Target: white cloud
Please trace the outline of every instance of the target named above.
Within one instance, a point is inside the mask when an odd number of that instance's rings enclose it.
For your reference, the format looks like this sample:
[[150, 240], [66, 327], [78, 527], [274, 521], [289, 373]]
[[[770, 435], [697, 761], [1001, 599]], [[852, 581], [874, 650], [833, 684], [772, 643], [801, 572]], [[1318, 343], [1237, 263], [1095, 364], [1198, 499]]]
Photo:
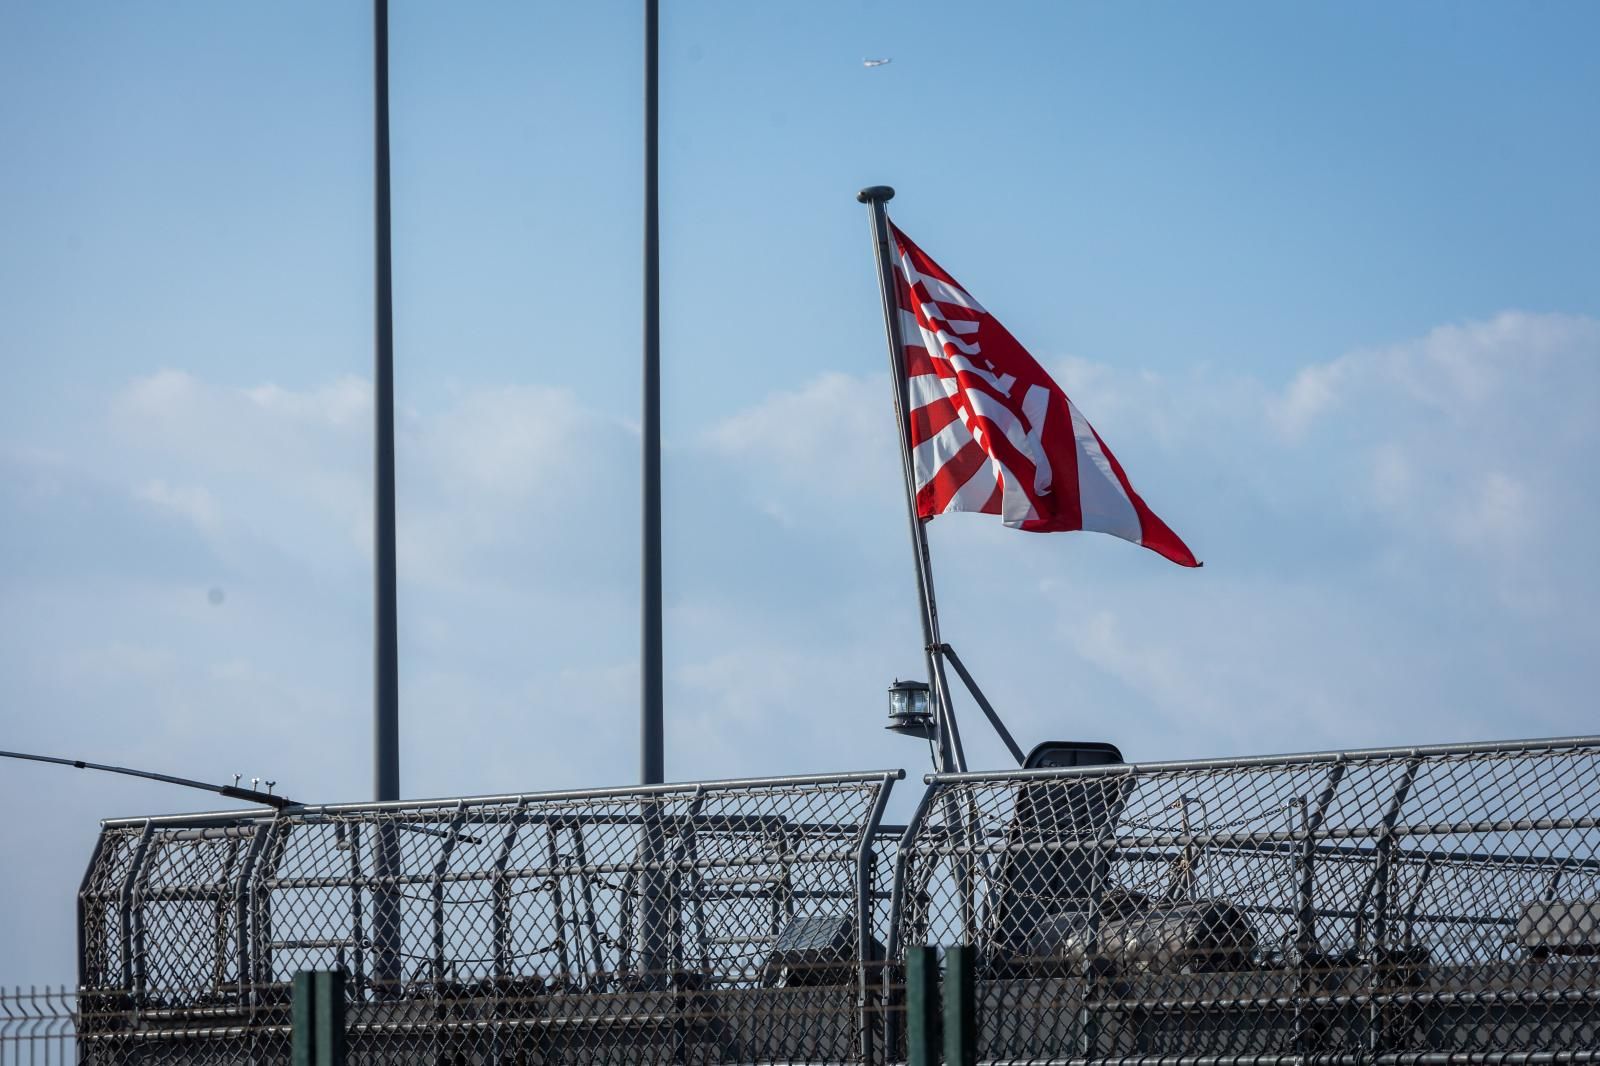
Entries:
[[[345, 565], [368, 557], [371, 541], [371, 386], [352, 376], [302, 390], [269, 383], [244, 387], [207, 383], [181, 371], [165, 370], [130, 383], [111, 407], [128, 466], [160, 473], [141, 475], [132, 490], [139, 499], [181, 514], [207, 534], [224, 554], [239, 552], [241, 540], [257, 539], [294, 558], [326, 563], [332, 546]], [[397, 422], [397, 450], [400, 566], [405, 577], [451, 584], [489, 576], [472, 560], [483, 551], [517, 541], [558, 539], [584, 516], [615, 512], [621, 472], [614, 466], [629, 437], [626, 426], [603, 419], [567, 390], [511, 385], [460, 391], [438, 410], [403, 412]], [[233, 528], [225, 534], [221, 527], [224, 514]]]
[[605, 424], [568, 390], [521, 386], [468, 391], [439, 414], [417, 417], [412, 429], [419, 458], [433, 466], [442, 481], [462, 487], [464, 494], [481, 493], [503, 499], [523, 497], [558, 480], [571, 469], [581, 478], [585, 456], [593, 451], [597, 435], [624, 433], [624, 427]]
[[717, 423], [706, 436], [709, 447], [724, 458], [755, 472], [754, 482], [768, 495], [777, 487], [799, 486], [832, 500], [881, 487], [884, 473], [895, 469], [896, 459], [892, 400], [886, 375], [857, 376], [828, 371], [794, 390], [779, 392]]
[[1296, 440], [1337, 408], [1364, 428], [1383, 427], [1362, 411], [1350, 411], [1348, 405], [1360, 402], [1405, 400], [1453, 419], [1467, 418], [1534, 392], [1558, 399], [1548, 388], [1555, 383], [1580, 390], [1572, 399], [1596, 397], [1596, 361], [1600, 359], [1600, 322], [1581, 316], [1506, 311], [1487, 321], [1437, 327], [1421, 338], [1381, 348], [1358, 350], [1328, 362], [1304, 367], [1269, 405], [1270, 416], [1284, 436]]
[[[1512, 313], [1306, 368], [1284, 387], [1205, 371], [1157, 376], [1072, 358], [1055, 367], [1152, 503], [1209, 561], [1188, 572], [1112, 538], [1025, 536], [978, 517], [941, 519], [931, 528], [945, 637], [955, 644], [1025, 747], [1047, 737], [1108, 737], [1136, 759], [1577, 731], [1586, 726], [1600, 578], [1590, 547], [1600, 527], [1590, 471], [1600, 440], [1600, 325], [1586, 319]], [[216, 777], [271, 772], [291, 794], [340, 799], [364, 792], [370, 674], [370, 413], [364, 381], [234, 387], [166, 370], [130, 384], [110, 407], [113, 447], [48, 457], [10, 448], [0, 469], [0, 613], [12, 640], [0, 650], [0, 698], [47, 711], [17, 720], [17, 743]], [[406, 792], [515, 791], [631, 780], [637, 691], [636, 436], [563, 389], [510, 385], [466, 389], [400, 419], [403, 723]], [[921, 664], [887, 383], [881, 375], [824, 374], [720, 419], [688, 448], [667, 451], [669, 774], [687, 777], [926, 764], [923, 750], [881, 730], [884, 686]], [[192, 800], [107, 788], [86, 794], [73, 818]], [[976, 766], [1004, 765], [1004, 754], [963, 696], [965, 734]], [[49, 878], [70, 885], [83, 854], [63, 849]], [[51, 936], [70, 944], [70, 907]]]
[[345, 376], [329, 384], [310, 391], [299, 392], [268, 384], [247, 388], [241, 391], [259, 410], [283, 416], [293, 421], [319, 423], [334, 427], [370, 425], [373, 392], [369, 382], [354, 376]]
[[1346, 357], [1342, 360], [1305, 367], [1299, 372], [1280, 396], [1269, 405], [1268, 413], [1284, 436], [1294, 440], [1300, 438], [1314, 421], [1335, 407], [1342, 397], [1346, 380], [1351, 375], [1353, 367], [1351, 359], [1360, 357]]
[[219, 508], [209, 492], [204, 487], [171, 485], [158, 478], [149, 480], [135, 488], [134, 494], [139, 499], [176, 513], [206, 532], [215, 532], [221, 521]]

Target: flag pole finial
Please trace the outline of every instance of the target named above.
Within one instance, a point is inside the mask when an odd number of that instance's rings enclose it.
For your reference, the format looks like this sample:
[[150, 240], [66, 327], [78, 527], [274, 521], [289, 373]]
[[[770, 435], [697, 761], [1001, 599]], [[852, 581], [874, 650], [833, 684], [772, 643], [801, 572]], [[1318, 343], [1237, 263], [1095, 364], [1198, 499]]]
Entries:
[[857, 193], [857, 201], [864, 204], [879, 202], [886, 202], [892, 199], [896, 193], [892, 186], [881, 185], [865, 187]]

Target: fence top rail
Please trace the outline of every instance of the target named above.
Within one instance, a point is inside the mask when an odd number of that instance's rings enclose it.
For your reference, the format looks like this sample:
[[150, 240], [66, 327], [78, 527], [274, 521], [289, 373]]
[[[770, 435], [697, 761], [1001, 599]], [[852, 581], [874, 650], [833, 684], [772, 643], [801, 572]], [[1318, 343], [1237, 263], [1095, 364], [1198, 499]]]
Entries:
[[290, 817], [325, 814], [354, 814], [432, 810], [462, 806], [512, 805], [589, 800], [622, 800], [708, 791], [881, 783], [904, 779], [906, 773], [903, 768], [818, 775], [774, 776], [583, 789], [391, 801], [300, 805], [278, 811], [260, 808], [150, 816], [131, 816], [103, 819], [100, 824], [103, 829], [138, 828], [148, 825], [163, 827], [200, 827], [249, 821], [271, 821], [280, 814]]
[[1252, 769], [1362, 761], [1366, 762], [1455, 755], [1510, 755], [1518, 753], [1593, 749], [1600, 755], [1600, 735], [1360, 749], [1329, 750], [1269, 755], [1223, 757], [1206, 759], [1123, 763], [1025, 770], [1019, 769], [957, 773], [931, 773], [923, 776], [924, 784], [935, 785], [1019, 781], [1215, 770]]

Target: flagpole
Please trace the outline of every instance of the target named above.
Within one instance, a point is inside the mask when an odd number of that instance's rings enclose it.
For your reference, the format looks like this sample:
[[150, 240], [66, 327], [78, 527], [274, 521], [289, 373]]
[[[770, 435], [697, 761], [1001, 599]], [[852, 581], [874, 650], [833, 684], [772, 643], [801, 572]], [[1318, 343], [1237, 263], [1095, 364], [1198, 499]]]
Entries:
[[375, 512], [374, 517], [375, 615], [375, 800], [384, 801], [399, 799], [398, 745], [397, 618], [395, 539], [395, 505], [392, 290], [391, 269], [387, 15], [387, 0], [374, 0], [374, 109], [375, 279]]
[[658, 0], [645, 0], [644, 126], [644, 242], [642, 390], [642, 457], [641, 690], [641, 784], [655, 784], [664, 781], [664, 736], [661, 517], [658, 134]]
[[910, 448], [909, 389], [904, 359], [904, 345], [900, 327], [900, 314], [889, 247], [889, 230], [885, 204], [895, 195], [891, 186], [872, 186], [859, 191], [857, 201], [870, 206], [873, 237], [883, 303], [903, 476], [913, 550], [926, 664], [936, 703], [939, 767], [940, 772], [965, 772], [966, 761], [945, 674], [925, 523], [918, 515], [914, 467]]
[[[374, 669], [374, 790], [377, 801], [399, 800], [398, 686], [393, 353], [388, 55], [388, 0], [374, 0], [374, 193], [375, 215], [375, 488], [374, 533], [375, 608]], [[391, 826], [378, 832], [374, 871], [380, 888], [374, 892], [373, 939], [374, 975], [381, 994], [400, 979], [400, 906], [390, 881], [400, 866], [398, 843]]]

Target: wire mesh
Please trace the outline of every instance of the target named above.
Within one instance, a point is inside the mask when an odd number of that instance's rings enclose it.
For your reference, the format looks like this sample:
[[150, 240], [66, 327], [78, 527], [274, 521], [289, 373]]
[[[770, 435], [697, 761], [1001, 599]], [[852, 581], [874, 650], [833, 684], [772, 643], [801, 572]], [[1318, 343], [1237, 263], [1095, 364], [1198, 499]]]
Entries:
[[275, 1063], [288, 1061], [289, 979], [300, 969], [340, 969], [347, 975], [349, 1058], [356, 1063], [843, 1063], [904, 1061], [906, 944], [971, 944], [976, 950], [980, 1062], [1115, 1064], [1549, 1064], [1600, 1059], [1600, 739], [1499, 745], [935, 777], [905, 828], [880, 823], [893, 773], [836, 777], [107, 822], [81, 888], [79, 1062]]
[[864, 960], [881, 957], [888, 926], [888, 870], [873, 844], [895, 772], [406, 804], [295, 808], [269, 816], [230, 815], [107, 823], [80, 895], [82, 1038], [93, 1062], [123, 1062], [132, 1049], [159, 1062], [284, 1061], [292, 975], [306, 969], [341, 969], [347, 976], [349, 1061], [450, 1063], [861, 1062], [869, 1040]]
[[936, 778], [904, 848], [896, 945], [969, 943], [979, 947], [980, 1060], [1173, 1063], [1589, 1061], [1600, 1044], [1600, 747], [1588, 740], [1539, 747], [1364, 753], [1151, 767], [1124, 766]]

